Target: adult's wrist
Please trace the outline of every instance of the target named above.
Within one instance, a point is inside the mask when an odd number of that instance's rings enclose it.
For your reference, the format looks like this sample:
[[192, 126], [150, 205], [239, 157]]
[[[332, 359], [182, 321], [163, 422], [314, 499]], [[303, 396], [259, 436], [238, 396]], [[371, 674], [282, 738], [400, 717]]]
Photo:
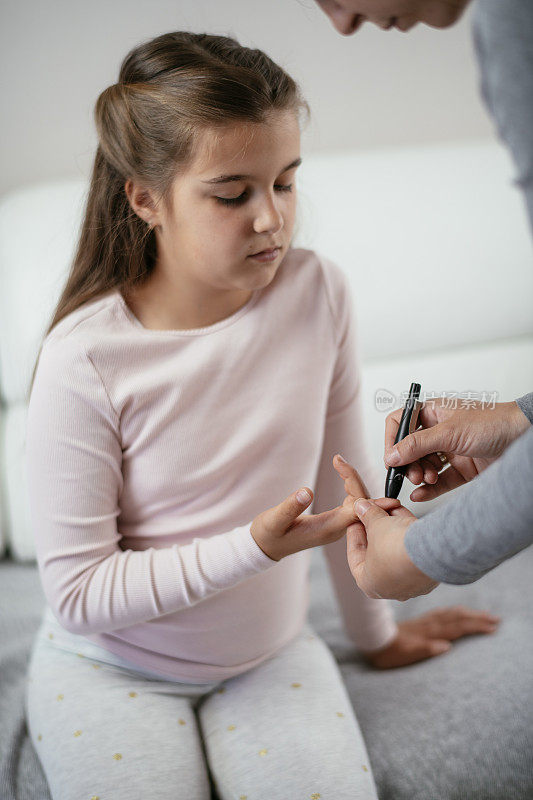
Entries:
[[415, 562], [407, 546], [408, 533], [411, 531], [411, 536], [420, 520], [414, 520], [405, 530], [402, 536], [398, 537], [396, 561], [402, 579], [399, 583], [399, 591], [396, 599], [403, 600], [429, 593], [438, 585], [438, 582], [421, 569]]

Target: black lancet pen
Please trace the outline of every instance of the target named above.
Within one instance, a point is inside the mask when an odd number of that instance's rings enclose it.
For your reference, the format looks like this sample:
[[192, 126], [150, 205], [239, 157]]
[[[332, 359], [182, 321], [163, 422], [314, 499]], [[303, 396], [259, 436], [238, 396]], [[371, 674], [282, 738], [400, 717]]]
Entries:
[[[403, 410], [397, 434], [394, 443], [397, 443], [415, 430], [420, 406], [417, 401], [419, 397], [421, 389], [421, 385], [417, 383], [412, 383], [410, 387], [409, 394]], [[404, 475], [407, 465], [396, 467], [389, 467], [386, 478], [385, 487], [385, 497], [390, 498], [397, 498], [401, 489], [403, 483]]]

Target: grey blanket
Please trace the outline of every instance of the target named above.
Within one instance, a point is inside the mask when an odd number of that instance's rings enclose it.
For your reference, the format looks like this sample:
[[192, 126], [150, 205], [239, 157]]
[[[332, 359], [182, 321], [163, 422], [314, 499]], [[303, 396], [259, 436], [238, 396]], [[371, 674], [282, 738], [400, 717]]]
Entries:
[[[340, 618], [321, 551], [314, 552], [311, 573], [312, 597], [310, 620], [337, 657], [367, 744], [381, 800], [523, 800], [533, 797], [533, 644], [531, 633], [533, 626], [533, 548], [529, 548], [495, 569], [475, 584], [459, 587], [441, 585], [428, 596], [394, 604], [398, 620], [444, 605], [461, 604], [492, 611], [504, 617], [499, 630], [493, 636], [472, 636], [456, 642], [450, 653], [410, 667], [381, 672], [371, 669], [363, 663], [343, 633]], [[27, 731], [23, 708], [25, 672], [31, 644], [40, 621], [44, 599], [36, 565], [24, 565], [0, 560], [0, 800], [51, 800], [46, 780]], [[272, 800], [300, 800], [279, 797]]]

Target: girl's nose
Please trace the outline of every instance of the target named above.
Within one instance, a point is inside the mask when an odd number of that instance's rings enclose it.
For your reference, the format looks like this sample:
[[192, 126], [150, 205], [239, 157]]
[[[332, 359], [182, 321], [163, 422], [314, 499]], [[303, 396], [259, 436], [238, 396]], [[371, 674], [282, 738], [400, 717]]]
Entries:
[[278, 209], [274, 198], [269, 198], [263, 203], [254, 220], [253, 228], [256, 233], [276, 233], [282, 228], [284, 223], [282, 215]]

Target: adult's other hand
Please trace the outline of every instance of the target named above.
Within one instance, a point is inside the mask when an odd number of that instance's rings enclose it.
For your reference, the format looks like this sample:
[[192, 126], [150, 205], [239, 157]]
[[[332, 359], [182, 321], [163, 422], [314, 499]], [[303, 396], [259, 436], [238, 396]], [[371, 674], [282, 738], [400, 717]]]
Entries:
[[385, 428], [385, 463], [386, 467], [408, 465], [404, 475], [414, 484], [425, 483], [411, 493], [410, 498], [413, 502], [427, 501], [470, 481], [500, 456], [511, 443], [530, 427], [530, 422], [515, 401], [495, 404], [491, 407], [476, 401], [463, 408], [454, 409], [447, 407], [447, 400], [443, 397], [421, 405], [418, 417], [420, 428], [394, 445], [403, 409], [396, 409], [387, 416]]
[[344, 481], [345, 491], [354, 503], [355, 513], [359, 520], [349, 525], [346, 530], [348, 563], [353, 576], [361, 590], [369, 597], [403, 600], [432, 591], [439, 584], [426, 575], [413, 564], [404, 548], [404, 539], [407, 528], [417, 519], [409, 510], [399, 504], [386, 510], [368, 497], [368, 493], [357, 471], [337, 455], [332, 464]]

